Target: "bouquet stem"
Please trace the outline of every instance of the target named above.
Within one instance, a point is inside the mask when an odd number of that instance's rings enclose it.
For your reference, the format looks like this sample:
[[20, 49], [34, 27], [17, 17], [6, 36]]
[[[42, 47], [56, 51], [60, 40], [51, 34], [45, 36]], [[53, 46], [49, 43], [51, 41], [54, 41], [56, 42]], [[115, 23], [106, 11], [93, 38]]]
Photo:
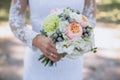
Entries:
[[[38, 60], [42, 62], [40, 63], [44, 63], [44, 66], [48, 66], [46, 65], [50, 66], [54, 66], [55, 65], [56, 67], [57, 63], [51, 60], [44, 55], [41, 55], [39, 59]], [[58, 54], [60, 55], [60, 59], [61, 58], [65, 57], [66, 53]]]

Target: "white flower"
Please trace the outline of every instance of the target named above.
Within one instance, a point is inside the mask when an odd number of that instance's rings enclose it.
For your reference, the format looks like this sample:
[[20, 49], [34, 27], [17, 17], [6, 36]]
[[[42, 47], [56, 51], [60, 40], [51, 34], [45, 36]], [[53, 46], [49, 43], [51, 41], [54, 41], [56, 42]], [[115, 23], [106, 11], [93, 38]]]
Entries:
[[70, 15], [71, 18], [74, 19], [76, 20], [74, 21], [81, 22], [82, 20], [82, 14], [78, 14], [74, 12], [71, 12]]
[[60, 42], [56, 43], [56, 48], [58, 53], [65, 53], [72, 54], [74, 50], [74, 46], [69, 43], [69, 41], [63, 41], [65, 42]]
[[80, 45], [78, 46], [84, 51], [82, 52], [87, 52], [91, 50], [92, 46], [92, 43], [87, 41], [81, 41]]
[[67, 26], [68, 28], [69, 22], [67, 21], [60, 21], [59, 24], [59, 28], [61, 32], [65, 33]]

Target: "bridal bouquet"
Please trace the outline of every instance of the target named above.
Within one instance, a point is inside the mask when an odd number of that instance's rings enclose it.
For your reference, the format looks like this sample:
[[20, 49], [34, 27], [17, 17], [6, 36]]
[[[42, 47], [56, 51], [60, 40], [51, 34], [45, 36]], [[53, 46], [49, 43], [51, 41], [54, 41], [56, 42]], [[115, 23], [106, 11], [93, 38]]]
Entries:
[[[96, 52], [96, 48], [94, 46], [94, 37], [93, 28], [90, 24], [87, 18], [83, 15], [77, 10], [75, 10], [70, 8], [66, 8], [64, 9], [56, 9], [52, 10], [50, 14], [44, 19], [43, 24], [43, 30], [42, 28], [41, 33], [47, 37], [51, 38], [56, 45], [57, 52], [60, 54], [64, 54], [64, 57], [68, 57], [69, 58], [74, 59], [90, 51]], [[41, 56], [40, 56], [39, 60], [42, 60], [42, 64], [43, 62], [46, 66], [47, 64], [51, 66], [55, 63], [43, 55]]]

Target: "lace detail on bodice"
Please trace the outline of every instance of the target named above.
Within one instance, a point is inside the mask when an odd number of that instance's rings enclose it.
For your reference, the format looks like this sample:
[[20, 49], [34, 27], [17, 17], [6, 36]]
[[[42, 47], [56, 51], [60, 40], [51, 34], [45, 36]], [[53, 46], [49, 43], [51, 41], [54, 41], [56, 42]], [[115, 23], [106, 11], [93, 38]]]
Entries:
[[90, 23], [92, 27], [95, 27], [96, 22], [95, 11], [96, 6], [95, 5], [95, 0], [85, 0], [85, 5], [83, 10], [83, 14], [88, 18]]
[[33, 31], [27, 27], [24, 20], [24, 14], [25, 16], [24, 12], [25, 13], [24, 9], [27, 8], [25, 6], [27, 5], [22, 5], [22, 1], [25, 1], [23, 0], [13, 0], [12, 5], [11, 3], [10, 14], [9, 18], [10, 26], [12, 31], [15, 35], [17, 38], [18, 38], [27, 45], [27, 46], [32, 47], [32, 41], [36, 36], [37, 35], [39, 34]]

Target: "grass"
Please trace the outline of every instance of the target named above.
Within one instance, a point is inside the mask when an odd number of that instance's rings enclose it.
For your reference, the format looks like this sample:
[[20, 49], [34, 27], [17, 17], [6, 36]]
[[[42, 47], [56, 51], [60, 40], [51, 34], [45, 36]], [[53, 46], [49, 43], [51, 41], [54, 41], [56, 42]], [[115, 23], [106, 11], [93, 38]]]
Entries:
[[[98, 22], [107, 23], [120, 24], [120, 14], [119, 16], [120, 10], [120, 0], [98, 0], [99, 2], [97, 4], [97, 20]], [[10, 5], [11, 1], [12, 0], [1, 0], [0, 5], [0, 25], [8, 22], [9, 10]], [[29, 14], [28, 13], [30, 12], [27, 12], [26, 20], [27, 18], [26, 22], [29, 23]]]
[[8, 0], [1, 0], [0, 3], [0, 24], [6, 23], [8, 20], [9, 11], [10, 3], [12, 1]]
[[[0, 3], [0, 25], [6, 25], [4, 24], [8, 23], [9, 11], [10, 6], [11, 2], [11, 0], [1, 0]], [[29, 12], [27, 10], [26, 18], [26, 22], [29, 23]]]
[[120, 0], [103, 0], [105, 1], [101, 0], [103, 2], [98, 3], [97, 6], [98, 10], [97, 8], [97, 18], [98, 22], [111, 23], [116, 24], [120, 24], [120, 14], [119, 16], [120, 10]]

